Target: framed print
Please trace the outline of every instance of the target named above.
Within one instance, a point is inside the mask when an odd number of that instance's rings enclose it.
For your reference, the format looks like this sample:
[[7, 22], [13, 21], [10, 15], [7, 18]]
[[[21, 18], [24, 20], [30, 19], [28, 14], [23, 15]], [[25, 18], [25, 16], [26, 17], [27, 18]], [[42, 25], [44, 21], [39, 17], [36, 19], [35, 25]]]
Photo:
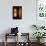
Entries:
[[36, 16], [36, 23], [37, 25], [41, 25], [45, 26], [46, 24], [45, 25], [46, 21], [46, 0], [37, 0], [36, 4], [37, 2], [36, 7], [36, 11], [37, 9]]
[[46, 16], [46, 0], [37, 0], [37, 14], [39, 17], [40, 18], [45, 18]]
[[22, 19], [22, 6], [13, 6], [13, 19]]

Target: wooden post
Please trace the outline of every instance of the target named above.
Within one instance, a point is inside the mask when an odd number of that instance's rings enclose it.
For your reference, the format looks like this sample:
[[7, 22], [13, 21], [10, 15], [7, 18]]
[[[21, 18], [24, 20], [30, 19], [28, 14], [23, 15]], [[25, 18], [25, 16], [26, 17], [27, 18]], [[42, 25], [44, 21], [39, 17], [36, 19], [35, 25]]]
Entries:
[[17, 46], [18, 46], [18, 32], [17, 34]]
[[5, 46], [7, 46], [7, 32], [5, 35], [5, 40], [4, 43], [5, 41]]

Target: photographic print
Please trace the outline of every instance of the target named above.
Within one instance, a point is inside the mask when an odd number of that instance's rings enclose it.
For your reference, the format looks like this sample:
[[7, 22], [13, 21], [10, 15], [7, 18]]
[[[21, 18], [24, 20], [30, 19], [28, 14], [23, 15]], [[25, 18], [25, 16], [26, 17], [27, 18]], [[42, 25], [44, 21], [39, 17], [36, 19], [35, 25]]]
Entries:
[[13, 6], [13, 19], [22, 19], [22, 6]]

